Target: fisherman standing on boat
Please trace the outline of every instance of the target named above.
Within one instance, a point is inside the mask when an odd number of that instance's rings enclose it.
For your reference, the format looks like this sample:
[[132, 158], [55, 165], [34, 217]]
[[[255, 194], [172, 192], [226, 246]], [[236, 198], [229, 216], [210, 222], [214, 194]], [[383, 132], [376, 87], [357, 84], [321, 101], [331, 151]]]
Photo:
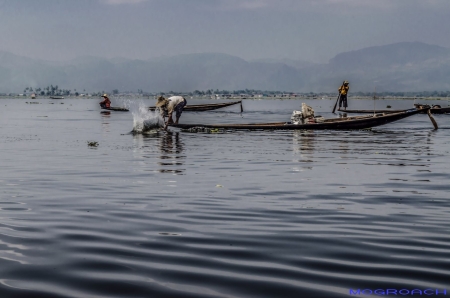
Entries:
[[102, 109], [103, 108], [109, 109], [111, 104], [111, 102], [107, 95], [108, 94], [104, 94], [101, 96], [105, 99], [103, 101], [99, 103]]
[[338, 89], [340, 94], [339, 101], [339, 111], [342, 105], [343, 106], [345, 111], [348, 106], [347, 101], [347, 96], [349, 88], [349, 83], [348, 81], [344, 81], [341, 87]]
[[157, 100], [156, 107], [157, 108], [159, 108], [162, 117], [165, 119], [165, 115], [168, 114], [168, 120], [165, 124], [165, 125], [164, 129], [167, 130], [168, 125], [174, 123], [173, 120], [172, 114], [175, 110], [176, 114], [176, 117], [175, 124], [178, 124], [179, 119], [181, 116], [184, 107], [186, 106], [187, 102], [185, 98], [181, 96], [173, 96], [166, 99], [162, 96], [159, 96]]

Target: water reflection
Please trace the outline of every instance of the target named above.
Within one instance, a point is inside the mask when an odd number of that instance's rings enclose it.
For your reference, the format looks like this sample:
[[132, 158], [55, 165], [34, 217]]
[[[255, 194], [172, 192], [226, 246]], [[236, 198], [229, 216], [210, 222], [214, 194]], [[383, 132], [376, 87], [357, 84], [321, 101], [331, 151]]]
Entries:
[[[133, 138], [134, 142], [134, 152], [138, 155], [137, 157], [140, 161], [141, 166], [148, 168], [150, 163], [151, 165], [152, 171], [163, 173], [169, 173], [180, 174], [184, 173], [185, 168], [180, 168], [184, 165], [186, 157], [184, 154], [184, 143], [183, 143], [179, 132], [167, 132], [160, 131], [147, 135], [139, 134], [135, 134]], [[158, 165], [158, 169], [155, 169], [154, 164]]]
[[111, 116], [109, 111], [103, 111], [101, 112], [102, 120], [102, 131], [108, 133], [110, 132], [110, 125], [109, 121]]
[[179, 167], [184, 165], [184, 161], [187, 157], [183, 153], [184, 149], [184, 145], [180, 138], [180, 132], [167, 132], [162, 134], [160, 138], [160, 142], [159, 146], [160, 150], [160, 162], [157, 163], [162, 167], [158, 172], [165, 173], [171, 173], [180, 174], [186, 170]]
[[[427, 133], [427, 136], [426, 141], [427, 145], [431, 145], [434, 144], [434, 140], [437, 135], [437, 130], [432, 130]], [[425, 147], [429, 150], [432, 148], [429, 147]]]
[[293, 167], [292, 170], [295, 172], [302, 172], [305, 170], [310, 170], [313, 168], [312, 165], [314, 161], [314, 153], [316, 149], [315, 147], [317, 141], [315, 132], [311, 131], [293, 131], [293, 149], [294, 155], [298, 155], [301, 157], [292, 161], [299, 164]]
[[299, 153], [301, 155], [305, 153], [309, 153], [310, 154], [314, 152], [315, 148], [316, 140], [315, 141], [316, 134], [312, 131], [297, 130], [293, 132], [293, 150], [295, 153]]

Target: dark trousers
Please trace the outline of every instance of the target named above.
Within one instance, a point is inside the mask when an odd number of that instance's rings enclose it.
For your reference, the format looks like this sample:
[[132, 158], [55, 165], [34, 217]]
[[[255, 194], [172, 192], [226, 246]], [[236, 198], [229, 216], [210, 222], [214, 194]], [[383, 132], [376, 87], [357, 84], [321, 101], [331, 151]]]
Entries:
[[179, 104], [176, 105], [174, 109], [176, 113], [176, 117], [179, 118], [181, 116], [183, 108], [186, 106], [187, 102], [187, 101], [184, 97], [184, 101], [179, 103]]
[[346, 108], [348, 107], [347, 102], [347, 95], [342, 95], [341, 93], [339, 101], [339, 107], [340, 109], [342, 105], [345, 109]]

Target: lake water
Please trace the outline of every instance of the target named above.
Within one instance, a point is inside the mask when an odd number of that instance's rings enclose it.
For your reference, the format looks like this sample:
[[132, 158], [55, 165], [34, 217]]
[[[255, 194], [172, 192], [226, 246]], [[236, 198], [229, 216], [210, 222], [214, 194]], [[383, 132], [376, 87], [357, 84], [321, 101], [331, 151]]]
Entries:
[[[440, 127], [436, 132], [426, 115], [418, 115], [370, 130], [354, 131], [233, 131], [221, 134], [186, 133], [172, 128], [170, 132], [156, 132], [148, 135], [130, 134], [135, 122], [132, 113], [100, 113], [97, 99], [1, 99], [0, 124], [1, 172], [0, 225], [0, 297], [311, 297], [349, 297], [349, 289], [447, 289], [449, 295], [450, 263], [450, 183], [450, 115], [434, 115]], [[288, 121], [293, 109], [300, 109], [301, 100], [246, 100], [242, 115], [238, 105], [213, 112], [183, 112], [180, 123], [232, 123]], [[335, 99], [305, 101], [320, 115], [330, 118]], [[411, 108], [412, 100], [376, 101], [376, 108]], [[113, 100], [113, 106], [129, 105], [133, 108], [154, 104], [154, 100]], [[350, 108], [373, 108], [373, 101], [350, 100]], [[97, 142], [98, 147], [88, 146], [88, 142]], [[443, 106], [447, 106], [447, 101], [435, 101]], [[202, 102], [188, 99], [188, 104]]]

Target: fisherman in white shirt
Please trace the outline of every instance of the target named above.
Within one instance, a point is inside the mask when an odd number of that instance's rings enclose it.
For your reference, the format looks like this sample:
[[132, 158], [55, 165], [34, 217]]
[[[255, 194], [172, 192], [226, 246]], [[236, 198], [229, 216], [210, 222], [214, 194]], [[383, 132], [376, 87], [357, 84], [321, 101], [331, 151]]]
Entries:
[[187, 102], [185, 98], [181, 96], [173, 96], [166, 99], [162, 96], [159, 96], [157, 100], [156, 107], [157, 109], [158, 107], [163, 118], [164, 118], [167, 112], [168, 116], [168, 120], [165, 124], [165, 125], [164, 129], [167, 130], [168, 125], [174, 123], [173, 120], [172, 114], [175, 110], [176, 114], [176, 117], [175, 124], [178, 124], [179, 119], [181, 116], [183, 108], [186, 106]]

